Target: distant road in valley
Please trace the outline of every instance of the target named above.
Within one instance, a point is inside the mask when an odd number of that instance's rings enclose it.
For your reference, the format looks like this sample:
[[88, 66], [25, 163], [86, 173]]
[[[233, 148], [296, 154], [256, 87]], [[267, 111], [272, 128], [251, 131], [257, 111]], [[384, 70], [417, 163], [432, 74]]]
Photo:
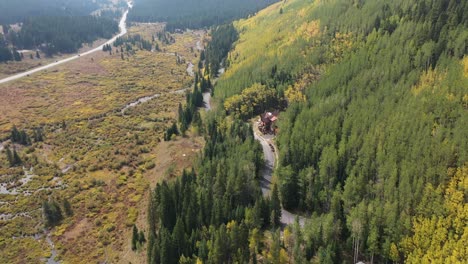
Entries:
[[91, 50], [54, 62], [22, 73], [16, 74], [6, 78], [0, 80], [0, 84], [19, 79], [30, 75], [31, 74], [51, 68], [61, 64], [63, 64], [71, 61], [98, 51], [102, 51], [102, 48], [104, 45], [111, 44], [119, 37], [123, 36], [127, 33], [127, 29], [126, 25], [127, 17], [129, 11], [133, 6], [133, 2], [127, 1], [128, 8], [123, 14], [121, 20], [120, 18], [119, 27], [120, 33], [109, 40], [105, 43]]

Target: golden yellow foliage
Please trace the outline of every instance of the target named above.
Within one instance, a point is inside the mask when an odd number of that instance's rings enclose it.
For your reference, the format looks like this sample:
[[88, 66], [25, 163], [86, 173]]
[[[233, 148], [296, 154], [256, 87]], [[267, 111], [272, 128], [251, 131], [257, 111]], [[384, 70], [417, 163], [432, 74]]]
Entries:
[[289, 85], [286, 91], [285, 90], [285, 95], [289, 103], [298, 102], [305, 102], [306, 98], [304, 94], [302, 93], [302, 89], [299, 89], [298, 86], [294, 85], [294, 86]]
[[315, 37], [319, 35], [320, 33], [320, 22], [317, 20], [313, 20], [315, 21], [305, 22], [298, 28], [297, 33], [299, 35], [303, 37], [304, 39], [309, 40], [313, 37]]
[[443, 215], [428, 217], [418, 216], [413, 222], [414, 235], [403, 239], [402, 244], [406, 257], [407, 263], [462, 263], [468, 259], [468, 250], [466, 246], [468, 242], [468, 205], [465, 201], [465, 195], [468, 191], [468, 167], [466, 166], [455, 171], [449, 170], [450, 181], [445, 191], [444, 199], [444, 206], [445, 212]]
[[390, 254], [390, 259], [394, 260], [392, 261], [397, 261], [399, 258], [399, 252], [397, 247], [395, 243], [391, 243], [390, 247], [390, 251], [389, 256]]
[[282, 264], [284, 263], [285, 264], [289, 263], [289, 258], [288, 254], [284, 248], [283, 247], [280, 251], [280, 258], [279, 263]]
[[226, 226], [227, 229], [230, 230], [235, 226], [237, 225], [237, 224], [235, 220], [231, 220], [233, 221], [228, 222]]
[[468, 56], [464, 56], [464, 58], [462, 60], [463, 70], [464, 68], [463, 72], [463, 76], [468, 78]]
[[432, 89], [436, 88], [436, 84], [438, 83], [445, 78], [446, 74], [442, 74], [437, 71], [430, 68], [429, 70], [423, 73], [418, 84], [412, 87], [412, 93], [417, 96], [421, 92], [426, 89], [432, 88]]
[[292, 234], [289, 228], [290, 227], [286, 227], [284, 230], [283, 235], [283, 240], [285, 244], [285, 246], [289, 248], [290, 247], [292, 247], [292, 243], [291, 242]]
[[[280, 56], [288, 47], [301, 38], [308, 39], [319, 34], [320, 21], [316, 20], [312, 21], [306, 16], [317, 7], [316, 1], [309, 3], [303, 1], [295, 0], [293, 1], [282, 1], [272, 5], [258, 12], [258, 14], [247, 19], [244, 19], [234, 22], [234, 25], [239, 32], [239, 39], [236, 43], [234, 50], [230, 52], [230, 65], [229, 69], [220, 79], [228, 79], [237, 73], [236, 72], [257, 62], [260, 54], [265, 57], [270, 58]], [[285, 11], [280, 15], [280, 9]]]
[[238, 115], [242, 117], [246, 117], [251, 115], [256, 111], [262, 111], [269, 106], [270, 102], [276, 98], [275, 90], [267, 87], [267, 86], [256, 83], [250, 87], [244, 90], [241, 95], [234, 95], [226, 99], [224, 103], [224, 108], [228, 113], [232, 113]]
[[353, 46], [353, 34], [351, 33], [343, 33], [337, 32], [335, 35], [334, 39], [332, 40], [331, 51], [332, 52], [331, 56], [335, 62], [337, 62], [341, 59], [343, 58], [343, 57], [346, 52], [350, 51]]

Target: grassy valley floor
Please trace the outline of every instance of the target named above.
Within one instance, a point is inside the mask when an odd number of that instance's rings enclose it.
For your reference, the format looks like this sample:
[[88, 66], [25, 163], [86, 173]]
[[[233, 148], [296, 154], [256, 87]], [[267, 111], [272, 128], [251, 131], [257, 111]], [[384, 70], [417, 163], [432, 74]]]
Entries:
[[[58, 258], [64, 263], [82, 263], [97, 262], [126, 263], [144, 257], [143, 248], [134, 253], [130, 248], [131, 227], [136, 223], [140, 229], [144, 229], [146, 216], [139, 214], [146, 211], [147, 190], [157, 182], [177, 174], [184, 168], [190, 168], [204, 142], [202, 138], [191, 132], [190, 138], [179, 137], [169, 142], [162, 142], [164, 131], [175, 121], [178, 104], [185, 101], [184, 89], [191, 86], [192, 78], [186, 68], [189, 62], [196, 63], [198, 54], [196, 44], [203, 41], [203, 32], [190, 32], [182, 34], [174, 34], [175, 43], [169, 44], [158, 43], [162, 50], [152, 52], [139, 49], [137, 44], [122, 54], [119, 48], [113, 47], [112, 54], [108, 52], [98, 52], [57, 68], [0, 86], [0, 103], [1, 107], [0, 132], [3, 138], [7, 138], [13, 125], [31, 135], [33, 128], [42, 128], [44, 141], [25, 146], [9, 141], [2, 141], [0, 159], [0, 263], [41, 263], [52, 254], [51, 247], [46, 238], [47, 233], [57, 250]], [[45, 232], [42, 205], [43, 201], [56, 202], [62, 208], [66, 199], [71, 205], [72, 213], [68, 214], [62, 209], [64, 219], [55, 227]], [[130, 34], [140, 33], [147, 41], [162, 28], [157, 24], [130, 27]], [[23, 165], [10, 168], [5, 153], [6, 147], [17, 150]], [[145, 96], [155, 96], [152, 100], [142, 103], [130, 104]]]

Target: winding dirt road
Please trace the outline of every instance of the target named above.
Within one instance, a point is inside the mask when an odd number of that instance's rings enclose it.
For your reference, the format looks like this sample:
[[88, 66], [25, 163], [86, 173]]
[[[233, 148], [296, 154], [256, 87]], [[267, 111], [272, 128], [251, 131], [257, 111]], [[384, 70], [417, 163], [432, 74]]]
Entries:
[[203, 95], [203, 99], [205, 108], [206, 111], [210, 111], [211, 109], [211, 92], [206, 92], [201, 95]]
[[19, 79], [30, 75], [31, 74], [48, 69], [67, 62], [78, 59], [82, 56], [85, 56], [98, 51], [102, 51], [102, 47], [108, 44], [112, 44], [117, 38], [122, 36], [126, 34], [127, 32], [126, 22], [128, 13], [133, 6], [132, 1], [127, 1], [128, 8], [123, 14], [120, 20], [119, 25], [120, 33], [115, 36], [109, 40], [105, 43], [93, 49], [86, 52], [69, 57], [37, 68], [5, 78], [0, 80], [0, 84]]
[[[261, 188], [264, 196], [269, 196], [271, 191], [272, 185], [272, 177], [274, 168], [277, 164], [275, 163], [278, 158], [277, 149], [273, 141], [274, 136], [268, 135], [263, 135], [258, 131], [254, 128], [254, 135], [255, 139], [261, 143], [265, 159], [265, 164], [262, 173]], [[288, 225], [292, 224], [296, 221], [296, 217], [299, 217], [299, 223], [302, 228], [305, 222], [305, 218], [292, 213], [282, 208], [281, 215], [281, 221], [282, 225]]]
[[[273, 141], [274, 136], [268, 135], [262, 135], [258, 130], [254, 128], [254, 135], [255, 139], [261, 143], [264, 155], [265, 162], [264, 167], [262, 170], [262, 179], [260, 183], [261, 188], [263, 196], [269, 196], [271, 191], [272, 185], [272, 181], [273, 171], [276, 165], [276, 161], [278, 158], [277, 149]], [[281, 221], [282, 225], [289, 225], [295, 223], [297, 217], [299, 217], [299, 223], [302, 228], [305, 222], [305, 218], [301, 216], [292, 213], [282, 208], [281, 217]], [[209, 92], [203, 94], [203, 99], [205, 106], [206, 111], [211, 111], [211, 106], [210, 102], [211, 98], [211, 94]]]

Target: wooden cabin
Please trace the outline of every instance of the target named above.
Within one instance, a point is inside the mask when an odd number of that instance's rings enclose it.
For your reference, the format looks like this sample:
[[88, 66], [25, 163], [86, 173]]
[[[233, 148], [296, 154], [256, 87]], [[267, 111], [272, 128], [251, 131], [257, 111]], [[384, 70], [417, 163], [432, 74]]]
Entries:
[[259, 125], [258, 127], [260, 131], [264, 134], [276, 134], [276, 128], [277, 130], [276, 122], [278, 119], [279, 114], [279, 110], [275, 110], [274, 112], [266, 112], [260, 115]]

